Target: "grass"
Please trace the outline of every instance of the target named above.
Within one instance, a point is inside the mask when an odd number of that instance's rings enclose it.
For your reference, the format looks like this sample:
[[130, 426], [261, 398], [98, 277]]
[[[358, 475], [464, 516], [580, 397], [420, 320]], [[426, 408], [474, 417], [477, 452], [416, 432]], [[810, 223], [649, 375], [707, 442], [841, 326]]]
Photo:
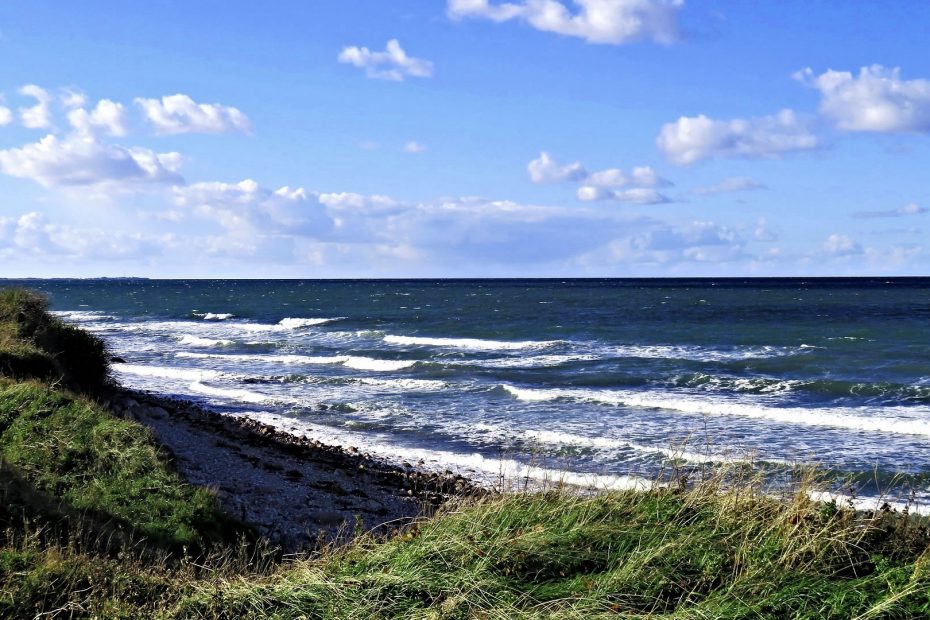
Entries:
[[[105, 347], [92, 336], [65, 326], [49, 316], [41, 299], [22, 291], [0, 291], [0, 450], [0, 618], [366, 618], [635, 618], [639, 619], [796, 618], [930, 618], [930, 532], [925, 519], [888, 509], [869, 513], [809, 499], [816, 482], [805, 472], [777, 498], [760, 490], [770, 488], [761, 477], [740, 478], [741, 471], [723, 472], [697, 483], [657, 485], [650, 489], [585, 495], [563, 489], [540, 493], [506, 494], [455, 502], [386, 541], [362, 535], [346, 547], [325, 549], [299, 558], [283, 558], [272, 549], [231, 537], [243, 530], [220, 513], [211, 494], [181, 481], [145, 428], [115, 417], [93, 400], [94, 389], [107, 379]], [[73, 349], [90, 342], [87, 351]]]
[[803, 491], [790, 498], [761, 497], [744, 484], [724, 492], [714, 483], [683, 491], [663, 488], [588, 496], [562, 492], [496, 497], [453, 507], [389, 542], [363, 541], [327, 557], [286, 566], [270, 576], [225, 578], [198, 582], [165, 616], [179, 618], [685, 618], [930, 618], [930, 570], [926, 528], [911, 517], [885, 512], [866, 514], [810, 501]]
[[[166, 565], [208, 553], [214, 545], [230, 543], [248, 530], [221, 512], [211, 492], [188, 484], [173, 470], [170, 460], [145, 427], [117, 417], [93, 399], [107, 383], [108, 369], [107, 351], [100, 339], [51, 317], [42, 298], [23, 290], [0, 290], [0, 617], [32, 617], [37, 610], [55, 609], [73, 593], [95, 587], [106, 574], [108, 587], [121, 591], [123, 583], [150, 583], [144, 568], [156, 558]], [[117, 571], [130, 555], [138, 570]]]
[[53, 317], [47, 310], [47, 302], [40, 296], [27, 290], [16, 288], [0, 289], [0, 374], [19, 379], [37, 379], [62, 385], [79, 391], [92, 392], [105, 387], [108, 377], [108, 355], [103, 341], [87, 332]]

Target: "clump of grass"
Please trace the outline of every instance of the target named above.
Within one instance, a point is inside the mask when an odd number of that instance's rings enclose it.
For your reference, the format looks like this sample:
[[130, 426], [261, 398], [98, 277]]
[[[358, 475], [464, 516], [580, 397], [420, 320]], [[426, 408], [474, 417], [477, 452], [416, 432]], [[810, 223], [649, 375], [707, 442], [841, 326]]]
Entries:
[[66, 386], [86, 392], [97, 391], [107, 383], [109, 372], [109, 358], [103, 341], [85, 331], [61, 321], [49, 314], [46, 300], [37, 294], [20, 288], [0, 289], [0, 373], [18, 379], [36, 379], [61, 382]]
[[194, 549], [204, 541], [228, 539], [232, 521], [220, 514], [213, 494], [187, 484], [172, 470], [147, 429], [136, 423], [119, 419], [89, 400], [59, 391], [38, 383], [0, 383], [0, 457], [6, 470], [13, 469], [30, 484], [35, 494], [50, 497], [73, 512], [87, 513], [109, 523], [112, 528], [161, 547]]

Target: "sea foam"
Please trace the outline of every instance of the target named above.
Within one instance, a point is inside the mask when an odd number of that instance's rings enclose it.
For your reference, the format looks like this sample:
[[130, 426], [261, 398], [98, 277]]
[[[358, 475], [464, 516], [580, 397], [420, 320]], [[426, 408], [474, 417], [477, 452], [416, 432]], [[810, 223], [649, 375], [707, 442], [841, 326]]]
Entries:
[[274, 363], [292, 365], [316, 365], [339, 364], [352, 369], [387, 372], [408, 368], [416, 364], [417, 360], [386, 360], [357, 356], [344, 355], [330, 356], [281, 355], [243, 354], [239, 355], [229, 354], [216, 354], [185, 352], [179, 352], [175, 355], [179, 357], [226, 360], [232, 362], [242, 362], [247, 361], [263, 363]]
[[216, 339], [206, 338], [198, 336], [186, 334], [181, 336], [180, 341], [179, 339], [180, 344], [195, 347], [205, 347], [228, 346], [234, 344], [234, 341], [225, 339]]
[[118, 373], [123, 374], [190, 381], [211, 380], [221, 377], [224, 374], [214, 370], [196, 369], [172, 367], [148, 365], [142, 365], [121, 363], [113, 365], [113, 369]]
[[[645, 409], [657, 409], [709, 416], [730, 416], [759, 419], [794, 425], [821, 426], [860, 431], [930, 436], [930, 422], [926, 419], [911, 419], [891, 418], [886, 414], [898, 411], [911, 415], [915, 413], [914, 408], [884, 407], [878, 412], [868, 408], [837, 407], [820, 408], [775, 407], [732, 400], [703, 398], [673, 395], [653, 392], [638, 392], [615, 390], [562, 389], [530, 389], [504, 384], [503, 389], [522, 401], [539, 402], [566, 399]], [[930, 419], [930, 412], [922, 407], [921, 412]]]
[[538, 349], [560, 344], [562, 341], [504, 341], [468, 338], [438, 338], [390, 335], [385, 335], [383, 339], [388, 344], [404, 346], [428, 346], [458, 348], [483, 351], [506, 350]]

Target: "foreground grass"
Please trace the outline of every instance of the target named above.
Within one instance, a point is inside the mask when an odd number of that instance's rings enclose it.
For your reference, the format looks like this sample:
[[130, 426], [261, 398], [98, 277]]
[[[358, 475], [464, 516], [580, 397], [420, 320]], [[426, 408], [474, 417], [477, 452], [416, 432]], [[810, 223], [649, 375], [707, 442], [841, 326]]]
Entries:
[[685, 492], [661, 488], [584, 497], [563, 492], [495, 498], [451, 509], [402, 536], [386, 542], [362, 542], [322, 560], [301, 562], [262, 578], [237, 577], [197, 582], [166, 616], [184, 618], [388, 618], [604, 618], [930, 618], [930, 568], [925, 527], [912, 519], [889, 513], [865, 514], [810, 502], [803, 493], [789, 499], [758, 498], [745, 487], [722, 492], [711, 483]]
[[258, 545], [228, 542], [240, 529], [219, 512], [210, 494], [181, 481], [144, 427], [113, 416], [86, 395], [106, 380], [106, 348], [91, 335], [60, 324], [47, 314], [42, 300], [22, 291], [0, 292], [0, 441], [0, 618], [614, 618], [930, 618], [930, 537], [925, 520], [892, 511], [858, 512], [838, 505], [812, 502], [803, 478], [790, 495], [777, 498], [761, 493], [762, 479], [735, 480], [727, 474], [693, 485], [657, 485], [652, 489], [583, 496], [563, 490], [462, 500], [389, 540], [359, 539], [347, 547], [287, 561]]
[[[108, 363], [104, 344], [92, 335], [62, 323], [48, 314], [43, 299], [22, 290], [0, 290], [0, 618], [33, 617], [37, 612], [69, 607], [74, 592], [91, 591], [100, 583], [127, 596], [116, 597], [123, 605], [140, 598], [133, 594], [139, 585], [153, 582], [145, 568], [155, 562], [165, 566], [182, 562], [185, 554], [202, 555], [216, 544], [232, 542], [245, 529], [221, 513], [212, 494], [182, 481], [147, 429], [133, 422], [117, 418], [91, 398], [107, 381]], [[131, 557], [137, 568], [120, 570]]]

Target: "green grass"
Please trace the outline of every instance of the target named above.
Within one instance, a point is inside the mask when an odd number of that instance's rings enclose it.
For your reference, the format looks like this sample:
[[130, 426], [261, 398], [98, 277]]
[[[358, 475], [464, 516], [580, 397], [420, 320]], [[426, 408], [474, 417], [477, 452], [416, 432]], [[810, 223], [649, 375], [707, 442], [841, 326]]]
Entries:
[[38, 612], [67, 607], [74, 593], [94, 590], [102, 582], [112, 594], [99, 612], [110, 618], [110, 610], [152, 599], [146, 584], [159, 581], [148, 568], [153, 561], [167, 567], [205, 554], [218, 544], [230, 544], [248, 531], [221, 512], [211, 492], [188, 484], [175, 472], [168, 457], [143, 425], [118, 418], [94, 400], [94, 395], [106, 384], [108, 369], [106, 349], [99, 339], [50, 316], [43, 299], [24, 290], [0, 290], [0, 617], [32, 617]]
[[564, 492], [494, 498], [448, 510], [407, 534], [383, 543], [365, 541], [321, 560], [301, 562], [264, 578], [225, 578], [200, 582], [167, 615], [180, 618], [617, 618], [930, 618], [930, 569], [925, 530], [912, 519], [888, 513], [869, 515], [811, 502], [802, 494], [790, 499], [752, 498], [746, 486], [721, 493], [714, 484], [683, 492], [660, 489], [582, 497]]
[[106, 384], [108, 377], [108, 355], [103, 341], [85, 331], [61, 321], [48, 313], [46, 300], [37, 294], [18, 288], [0, 289], [0, 374], [19, 379], [36, 379], [57, 383], [76, 390], [91, 392], [101, 389]]

